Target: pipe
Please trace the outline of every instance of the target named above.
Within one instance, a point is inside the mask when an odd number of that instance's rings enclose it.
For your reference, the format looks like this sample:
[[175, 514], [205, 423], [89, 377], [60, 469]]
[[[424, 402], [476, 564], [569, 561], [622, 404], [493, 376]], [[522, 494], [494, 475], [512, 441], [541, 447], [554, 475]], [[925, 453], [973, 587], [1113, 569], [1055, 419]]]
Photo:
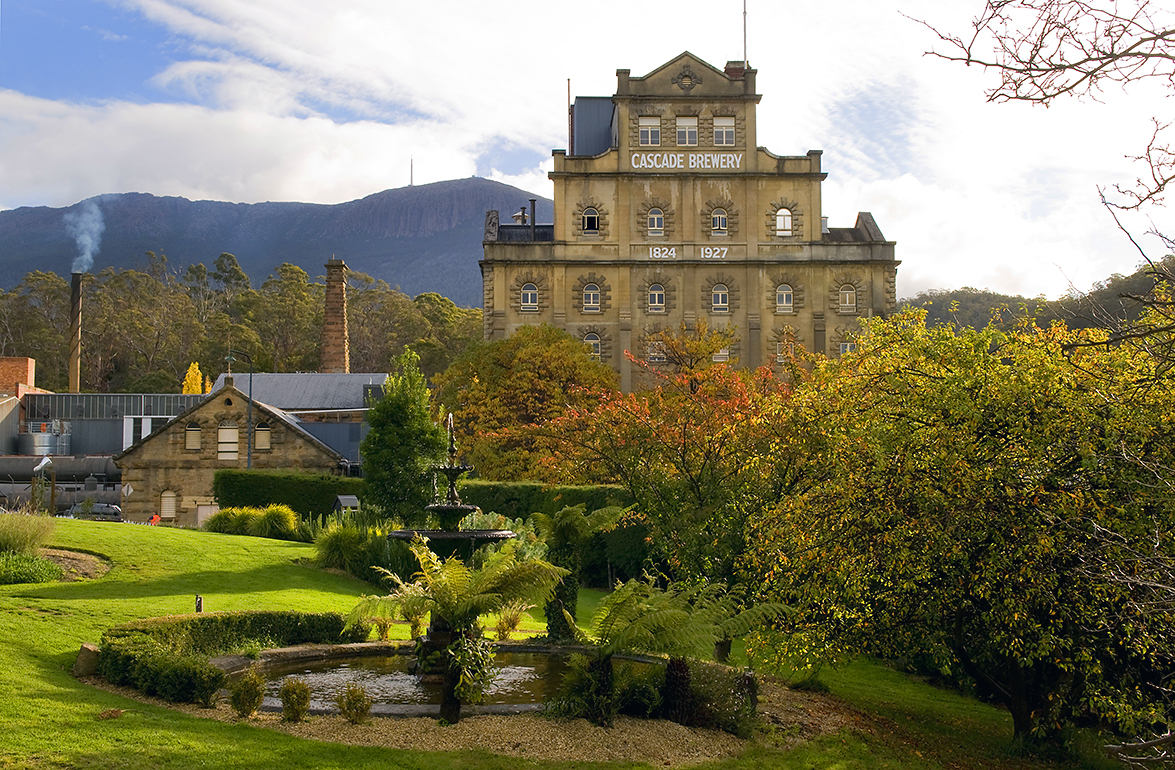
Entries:
[[535, 218], [536, 214], [536, 199], [532, 198], [529, 199], [530, 205], [530, 241], [536, 241], [536, 222]]

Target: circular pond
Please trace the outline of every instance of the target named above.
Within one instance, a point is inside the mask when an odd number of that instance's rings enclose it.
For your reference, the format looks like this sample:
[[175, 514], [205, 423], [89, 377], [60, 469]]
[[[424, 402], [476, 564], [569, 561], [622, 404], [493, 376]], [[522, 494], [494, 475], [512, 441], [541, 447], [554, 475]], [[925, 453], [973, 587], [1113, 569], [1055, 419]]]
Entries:
[[[282, 683], [288, 677], [302, 678], [310, 687], [312, 713], [331, 713], [337, 710], [334, 704], [336, 694], [352, 681], [361, 685], [373, 700], [372, 714], [390, 716], [436, 715], [441, 699], [440, 682], [408, 672], [415, 656], [403, 654], [395, 654], [290, 662], [266, 666], [267, 688], [263, 708], [267, 710], [281, 710], [279, 691]], [[554, 695], [566, 668], [566, 656], [528, 652], [498, 652], [495, 656], [495, 678], [488, 687], [482, 705], [463, 707], [466, 713], [512, 713], [540, 709], [542, 703]]]

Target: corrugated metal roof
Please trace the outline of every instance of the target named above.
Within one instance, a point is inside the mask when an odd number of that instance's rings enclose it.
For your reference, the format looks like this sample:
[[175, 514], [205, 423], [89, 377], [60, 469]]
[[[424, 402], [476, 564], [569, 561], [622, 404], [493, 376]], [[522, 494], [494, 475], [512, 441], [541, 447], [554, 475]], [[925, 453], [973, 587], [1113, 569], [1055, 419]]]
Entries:
[[[254, 400], [286, 411], [359, 409], [364, 407], [364, 386], [370, 384], [382, 386], [387, 377], [387, 373], [254, 373], [252, 387]], [[233, 374], [235, 387], [248, 395], [250, 385], [248, 372], [237, 372]], [[214, 391], [223, 388], [225, 375], [221, 374], [213, 387]]]

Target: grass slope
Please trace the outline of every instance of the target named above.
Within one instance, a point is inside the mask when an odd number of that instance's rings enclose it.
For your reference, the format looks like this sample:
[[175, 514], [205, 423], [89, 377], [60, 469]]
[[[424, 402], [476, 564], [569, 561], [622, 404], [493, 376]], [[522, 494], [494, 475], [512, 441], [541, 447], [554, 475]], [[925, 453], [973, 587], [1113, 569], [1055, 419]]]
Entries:
[[[568, 768], [605, 766], [587, 763], [540, 763], [474, 752], [426, 753], [334, 745], [304, 740], [250, 726], [194, 718], [94, 689], [75, 681], [69, 673], [80, 643], [97, 641], [105, 628], [130, 619], [192, 611], [197, 592], [203, 596], [206, 610], [291, 608], [312, 611], [348, 611], [359, 594], [373, 590], [368, 584], [303, 565], [314, 555], [310, 545], [162, 528], [59, 520], [51, 546], [100, 554], [114, 565], [100, 581], [0, 587], [0, 694], [0, 726], [0, 768], [241, 768], [348, 768], [374, 766], [402, 768]], [[833, 691], [878, 713], [864, 720], [866, 727], [818, 739], [788, 751], [770, 748], [771, 739], [739, 758], [709, 767], [797, 769], [1042, 767], [1060, 767], [1012, 760], [1001, 753], [1010, 732], [1001, 722], [1006, 716], [986, 706], [918, 684], [876, 666], [861, 664], [827, 676]], [[581, 616], [586, 622], [599, 593], [585, 591]], [[128, 709], [119, 719], [99, 719], [104, 710]], [[541, 613], [526, 624], [529, 632], [541, 627]]]

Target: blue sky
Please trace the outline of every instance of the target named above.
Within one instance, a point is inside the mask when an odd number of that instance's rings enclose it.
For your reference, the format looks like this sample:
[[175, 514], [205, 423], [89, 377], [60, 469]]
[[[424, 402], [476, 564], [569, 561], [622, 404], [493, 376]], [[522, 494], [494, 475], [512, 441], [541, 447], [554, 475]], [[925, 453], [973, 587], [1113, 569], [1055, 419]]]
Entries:
[[[683, 0], [653, 25], [633, 14], [631, 2], [597, 0], [591, 13], [609, 20], [608, 35], [595, 34], [580, 5], [499, 6], [467, 0], [428, 4], [396, 0], [0, 0], [0, 209], [37, 205], [65, 206], [101, 193], [134, 191], [233, 201], [298, 200], [333, 204], [408, 183], [410, 161], [418, 184], [479, 174], [550, 196], [550, 150], [566, 146], [567, 80], [574, 95], [610, 95], [618, 67], [643, 75], [686, 49], [717, 66], [743, 56], [742, 0]], [[850, 226], [860, 210], [872, 211], [886, 236], [898, 242], [900, 294], [968, 285], [1011, 293], [1054, 296], [1137, 266], [1139, 257], [1099, 205], [1097, 187], [1131, 182], [1141, 171], [1126, 158], [1144, 148], [1163, 92], [1141, 89], [1043, 109], [985, 102], [996, 76], [922, 55], [937, 42], [912, 16], [960, 33], [981, 6], [980, 0], [834, 0], [818, 6], [793, 0], [748, 0], [748, 57], [759, 73], [759, 143], [781, 156], [824, 150], [824, 211], [833, 226]], [[1163, 224], [1164, 209], [1127, 220], [1136, 233]]]

